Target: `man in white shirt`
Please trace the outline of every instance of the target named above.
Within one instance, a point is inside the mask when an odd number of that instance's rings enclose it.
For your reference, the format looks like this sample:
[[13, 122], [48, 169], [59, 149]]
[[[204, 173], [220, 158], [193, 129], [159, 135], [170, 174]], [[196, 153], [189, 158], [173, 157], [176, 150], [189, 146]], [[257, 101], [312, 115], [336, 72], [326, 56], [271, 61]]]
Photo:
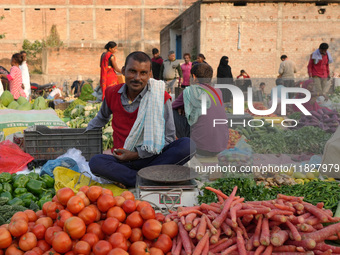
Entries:
[[24, 86], [24, 91], [27, 97], [26, 98], [29, 102], [30, 100], [31, 95], [30, 78], [27, 63], [26, 58], [27, 60], [27, 54], [25, 51], [21, 51], [20, 54], [22, 54], [24, 62], [23, 60], [22, 64], [19, 67], [22, 73], [22, 82]]
[[58, 88], [54, 88], [50, 93], [47, 98], [47, 99], [52, 100], [59, 99], [63, 99], [62, 92], [61, 93], [62, 89], [62, 86]]

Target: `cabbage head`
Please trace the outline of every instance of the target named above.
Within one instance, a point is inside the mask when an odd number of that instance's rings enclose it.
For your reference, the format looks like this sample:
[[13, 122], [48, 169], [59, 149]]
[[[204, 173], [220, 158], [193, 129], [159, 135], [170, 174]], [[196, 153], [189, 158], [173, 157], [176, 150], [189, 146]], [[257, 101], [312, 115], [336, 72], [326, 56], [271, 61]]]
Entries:
[[7, 107], [9, 109], [16, 109], [19, 105], [16, 101], [12, 101]]
[[17, 103], [20, 105], [21, 105], [27, 102], [26, 98], [22, 96], [21, 96], [17, 99]]
[[37, 97], [39, 98], [35, 99], [33, 106], [33, 109], [36, 110], [43, 110], [47, 108], [46, 105], [45, 99], [44, 98], [40, 96], [41, 97]]
[[0, 102], [6, 107], [13, 101], [14, 101], [14, 97], [13, 96], [10, 92], [11, 91], [7, 91], [7, 90], [3, 92], [0, 98]]

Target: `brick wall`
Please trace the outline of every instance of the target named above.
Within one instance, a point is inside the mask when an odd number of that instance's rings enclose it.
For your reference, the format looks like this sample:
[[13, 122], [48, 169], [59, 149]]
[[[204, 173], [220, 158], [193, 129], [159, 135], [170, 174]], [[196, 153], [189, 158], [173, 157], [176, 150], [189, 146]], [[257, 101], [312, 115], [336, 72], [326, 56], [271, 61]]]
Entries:
[[[199, 42], [198, 51], [204, 54], [208, 63], [213, 67], [215, 76], [220, 59], [224, 55], [228, 56], [234, 77], [238, 76], [241, 69], [245, 69], [251, 77], [258, 78], [271, 79], [271, 83], [274, 84], [274, 79], [278, 74], [278, 69], [281, 61], [280, 56], [285, 54], [296, 63], [298, 71], [296, 78], [302, 78], [307, 76], [307, 65], [310, 54], [323, 42], [327, 42], [330, 46], [329, 50], [335, 62], [330, 66], [331, 71], [340, 72], [340, 55], [339, 51], [340, 43], [340, 4], [330, 4], [326, 7], [326, 13], [322, 15], [318, 13], [319, 6], [315, 6], [315, 3], [249, 3], [245, 6], [235, 6], [231, 3], [215, 3], [195, 5], [187, 10], [183, 14], [161, 31], [161, 46], [164, 53], [170, 49], [170, 30], [180, 24], [182, 31], [182, 48], [189, 52], [195, 47], [193, 41]], [[199, 16], [191, 14], [199, 12]], [[198, 28], [195, 24], [199, 24]]]
[[[160, 47], [159, 31], [197, 0], [75, 0], [0, 0], [0, 16], [5, 15], [4, 19], [0, 21], [0, 33], [6, 33], [6, 37], [0, 41], [0, 65], [10, 68], [10, 59], [12, 54], [21, 50], [23, 40], [27, 39], [31, 41], [46, 39], [50, 32], [51, 27], [55, 24], [65, 47], [70, 47], [70, 50], [59, 50], [58, 55], [60, 59], [73, 60], [73, 54], [76, 54], [75, 48], [84, 48], [94, 56], [87, 55], [88, 59], [93, 60], [97, 69], [98, 59], [106, 43], [112, 40], [118, 43], [119, 51], [125, 56], [133, 50], [143, 50], [151, 54], [151, 48]], [[59, 73], [69, 75], [68, 70], [75, 76], [80, 72], [73, 67], [73, 61], [59, 67]], [[34, 75], [34, 79], [38, 82], [50, 79], [46, 75], [40, 76]], [[83, 73], [97, 73], [96, 68], [90, 71], [85, 68]], [[55, 61], [55, 67], [59, 62], [49, 55], [49, 62]], [[62, 54], [70, 54], [63, 57]], [[89, 48], [93, 48], [92, 52]], [[49, 70], [53, 70], [52, 66]]]

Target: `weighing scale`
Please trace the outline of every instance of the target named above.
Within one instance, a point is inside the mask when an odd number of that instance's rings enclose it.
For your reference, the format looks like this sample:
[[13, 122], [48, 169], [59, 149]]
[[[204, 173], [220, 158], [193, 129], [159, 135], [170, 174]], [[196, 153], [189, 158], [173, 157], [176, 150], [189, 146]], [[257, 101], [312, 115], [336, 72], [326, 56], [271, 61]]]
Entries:
[[198, 203], [197, 197], [199, 193], [195, 179], [199, 175], [193, 169], [188, 167], [175, 165], [159, 165], [155, 166], [147, 167], [138, 171], [136, 182], [136, 194], [138, 199], [144, 200], [152, 203], [155, 207], [159, 207], [159, 209], [164, 209], [171, 210], [176, 207], [185, 206], [192, 206]]

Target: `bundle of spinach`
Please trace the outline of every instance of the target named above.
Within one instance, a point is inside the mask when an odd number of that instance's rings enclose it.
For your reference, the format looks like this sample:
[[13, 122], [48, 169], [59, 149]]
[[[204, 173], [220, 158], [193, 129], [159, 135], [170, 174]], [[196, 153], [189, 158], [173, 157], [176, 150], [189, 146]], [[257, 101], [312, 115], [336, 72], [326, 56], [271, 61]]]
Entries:
[[327, 133], [318, 127], [306, 126], [296, 130], [281, 130], [276, 133], [268, 133], [249, 141], [249, 143], [255, 153], [268, 154], [266, 153], [275, 154], [279, 153], [288, 154], [294, 154], [309, 153], [322, 154], [324, 147], [326, 143], [330, 138], [331, 134]]

